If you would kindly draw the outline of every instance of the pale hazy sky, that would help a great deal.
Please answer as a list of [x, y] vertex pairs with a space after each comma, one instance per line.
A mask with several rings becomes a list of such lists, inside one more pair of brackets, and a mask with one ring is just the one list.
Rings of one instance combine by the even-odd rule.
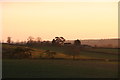
[[40, 37], [44, 40], [51, 40], [55, 37], [57, 36], [61, 36], [65, 38], [66, 39], [96, 39], [113, 38], [117, 38], [118, 36], [118, 3], [116, 2], [73, 2], [65, 1], [67, 2], [49, 2], [45, 1], [47, 2], [0, 2], [1, 8], [0, 12], [2, 12], [2, 17], [0, 23], [0, 24], [2, 27], [2, 39], [6, 41], [6, 39], [9, 35], [14, 41], [21, 40], [25, 40], [30, 36], [36, 37]]

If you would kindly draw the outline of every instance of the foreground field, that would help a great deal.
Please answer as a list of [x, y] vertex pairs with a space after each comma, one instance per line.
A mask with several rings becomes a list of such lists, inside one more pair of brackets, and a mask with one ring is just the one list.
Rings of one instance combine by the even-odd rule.
[[117, 62], [113, 62], [97, 61], [87, 61], [73, 60], [75, 61], [71, 60], [57, 60], [53, 59], [55, 60], [49, 59], [50, 60], [44, 59], [35, 60], [25, 59], [20, 60], [16, 59], [11, 60], [9, 59], [4, 59], [3, 62], [3, 69], [2, 69], [3, 78], [114, 78], [118, 77], [117, 75], [118, 64]]
[[[118, 49], [92, 48], [87, 48], [80, 50], [79, 54], [77, 55], [76, 56], [76, 60], [73, 60], [73, 56], [69, 53], [72, 53], [68, 50], [66, 53], [66, 47], [60, 47], [40, 46], [38, 47], [28, 47], [28, 48], [32, 49], [31, 54], [33, 55], [29, 58], [16, 59], [14, 58], [3, 58], [2, 65], [2, 77], [5, 78], [117, 78], [118, 76]], [[3, 50], [2, 55], [2, 56], [6, 54], [10, 55], [10, 50], [11, 52], [14, 51], [18, 47], [23, 49], [26, 48], [26, 46], [21, 46], [4, 44], [2, 47]], [[46, 57], [48, 56], [42, 53], [48, 50], [56, 52], [56, 54], [53, 59], [49, 59]]]

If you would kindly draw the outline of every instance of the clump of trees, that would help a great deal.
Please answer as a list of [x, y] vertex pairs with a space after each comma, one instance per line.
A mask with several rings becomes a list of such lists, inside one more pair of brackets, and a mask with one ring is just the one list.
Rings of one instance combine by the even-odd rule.
[[56, 37], [52, 40], [52, 44], [55, 45], [64, 45], [65, 39], [62, 37]]
[[16, 48], [15, 48], [14, 52], [12, 54], [13, 57], [16, 58], [31, 58], [32, 56], [31, 50], [32, 52], [33, 50], [33, 49], [26, 47], [18, 47]]
[[9, 58], [14, 59], [18, 59], [31, 58], [32, 56], [31, 50], [32, 52], [33, 50], [33, 49], [26, 47], [4, 47], [3, 50], [2, 54], [3, 58]]
[[[77, 55], [79, 55], [81, 46], [81, 41], [79, 39], [75, 40], [73, 44], [67, 44], [66, 42], [66, 45], [64, 45], [66, 40], [65, 39], [64, 37], [55, 37], [51, 42], [49, 41], [41, 41], [41, 38], [39, 37], [35, 38], [31, 36], [29, 36], [26, 43], [23, 44], [26, 46], [27, 46], [29, 47], [24, 48], [26, 47], [18, 47], [14, 49], [14, 50], [9, 53], [11, 54], [6, 54], [13, 58], [29, 58], [33, 55], [31, 53], [32, 49], [31, 48], [27, 48], [30, 47], [46, 47], [46, 46], [50, 48], [50, 47], [54, 46], [58, 48], [61, 48], [61, 46], [66, 50], [66, 54], [67, 52], [68, 54], [73, 56], [73, 60], [75, 60]], [[51, 50], [46, 50], [44, 53], [46, 54], [47, 58], [55, 58], [56, 52], [50, 51]], [[7, 43], [8, 42], [10, 45], [11, 41], [11, 37], [8, 37]], [[42, 58], [42, 55], [39, 56]], [[68, 45], [70, 46], [65, 46]], [[18, 45], [20, 45], [19, 43]]]
[[[49, 45], [54, 46], [60, 46], [64, 45], [65, 39], [62, 37], [55, 37], [51, 42], [49, 41], [41, 41], [41, 38], [39, 37], [35, 38], [31, 36], [30, 35], [27, 39], [27, 41], [20, 42], [16, 42], [16, 44], [20, 45], [23, 44], [29, 46], [51, 46]], [[9, 45], [11, 42], [11, 37], [8, 37], [7, 42]]]
[[30, 35], [27, 39], [27, 43], [25, 43], [29, 46], [37, 45], [41, 43], [41, 38], [39, 37], [35, 38], [31, 36]]
[[44, 53], [46, 54], [48, 58], [53, 59], [55, 58], [56, 52], [48, 50], [47, 49]]

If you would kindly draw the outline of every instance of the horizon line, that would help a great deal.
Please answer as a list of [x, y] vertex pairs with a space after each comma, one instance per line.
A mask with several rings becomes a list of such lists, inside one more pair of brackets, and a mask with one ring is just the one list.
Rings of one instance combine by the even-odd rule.
[[[77, 40], [77, 39], [80, 40], [107, 40], [118, 39], [119, 41], [120, 38], [101, 38], [91, 39], [93, 38], [87, 39], [81, 39], [77, 38], [75, 39], [66, 39], [66, 41]], [[6, 40], [0, 40], [0, 42], [6, 42]], [[25, 40], [19, 40], [20, 42], [25, 41], [27, 41], [27, 39]], [[51, 40], [40, 40], [43, 41], [53, 41]], [[16, 40], [12, 40], [13, 42], [17, 42], [17, 40], [15, 41]]]

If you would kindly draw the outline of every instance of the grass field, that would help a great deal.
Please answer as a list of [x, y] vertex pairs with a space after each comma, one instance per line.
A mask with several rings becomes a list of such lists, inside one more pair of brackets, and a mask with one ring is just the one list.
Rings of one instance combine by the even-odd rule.
[[[117, 61], [118, 60], [118, 56], [119, 52], [118, 54], [118, 49], [114, 49], [100, 48], [95, 49], [97, 48], [92, 48], [85, 50], [81, 50], [79, 53], [79, 55], [77, 55], [78, 59], [103, 59], [116, 60]], [[54, 51], [59, 53], [64, 54], [65, 57], [64, 58], [67, 56], [67, 58], [70, 57], [71, 59], [71, 57], [68, 52], [67, 54], [64, 47], [40, 47], [36, 49], [45, 50], [49, 50]]]
[[[79, 54], [79, 55], [76, 56], [77, 60], [72, 60], [72, 56], [67, 53], [66, 52], [64, 47], [48, 47], [44, 46], [46, 47], [33, 47], [31, 48], [35, 50], [33, 51], [32, 52], [32, 58], [28, 59], [3, 59], [2, 62], [2, 77], [5, 78], [117, 78], [118, 76], [118, 53], [119, 55], [118, 51], [117, 53], [118, 49], [114, 49], [92, 48], [85, 50], [81, 50]], [[40, 56], [45, 50], [48, 50], [57, 52], [56, 56], [55, 54], [55, 59], [41, 59]], [[17, 47], [18, 46], [12, 45], [5, 45], [7, 44], [3, 45], [3, 48], [8, 51]], [[97, 59], [104, 59], [102, 60], [96, 60]], [[95, 60], [91, 60], [91, 59], [95, 59]], [[23, 47], [25, 46], [20, 46]], [[112, 60], [114, 61], [109, 61]]]
[[115, 78], [119, 77], [117, 76], [118, 72], [117, 74], [118, 63], [116, 62], [112, 62], [96, 61], [86, 61], [74, 60], [76, 61], [70, 60], [30, 60], [25, 59], [21, 60], [3, 60], [3, 71], [2, 75], [3, 73], [3, 78]]

